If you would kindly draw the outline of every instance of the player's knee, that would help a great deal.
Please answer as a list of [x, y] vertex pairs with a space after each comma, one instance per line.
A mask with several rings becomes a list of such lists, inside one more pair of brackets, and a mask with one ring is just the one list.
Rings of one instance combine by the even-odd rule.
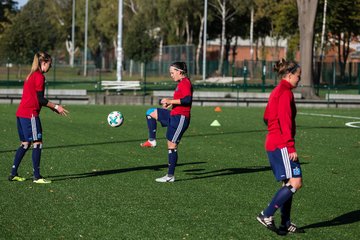
[[295, 193], [298, 190], [302, 187], [302, 180], [300, 179], [292, 179], [293, 181], [290, 180], [290, 181], [286, 183], [286, 185], [289, 189]]
[[42, 142], [34, 142], [33, 144], [33, 148], [36, 149], [36, 148], [41, 149], [42, 149]]
[[22, 142], [20, 146], [21, 147], [26, 150], [29, 148], [30, 143], [28, 142]]
[[151, 108], [147, 110], [146, 113], [147, 118], [149, 116], [150, 117], [154, 117], [152, 115], [156, 110], [156, 108]]
[[297, 183], [296, 183], [294, 187], [298, 190], [301, 188], [302, 188], [302, 182], [301, 181]]
[[175, 153], [176, 155], [177, 151], [177, 148], [168, 148], [168, 153], [170, 154]]

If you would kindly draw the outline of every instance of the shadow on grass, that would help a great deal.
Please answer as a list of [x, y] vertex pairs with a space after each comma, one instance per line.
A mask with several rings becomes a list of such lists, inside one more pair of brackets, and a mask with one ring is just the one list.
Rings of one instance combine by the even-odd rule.
[[[99, 142], [91, 143], [75, 144], [61, 145], [44, 147], [44, 149], [48, 150], [52, 149], [67, 148], [84, 147], [95, 146], [111, 144], [118, 144], [125, 143], [123, 144], [130, 143], [139, 143], [139, 144], [145, 140], [143, 139], [134, 139], [132, 140], [127, 140], [111, 141]], [[247, 131], [228, 132], [212, 133], [197, 134], [191, 135], [186, 135], [182, 137], [184, 138], [199, 137], [211, 136], [226, 135], [238, 134], [251, 133], [265, 132], [267, 130], [249, 130]], [[14, 152], [18, 149], [14, 149], [12, 150], [1, 150], [0, 153]], [[163, 137], [161, 138], [156, 138], [160, 140], [165, 139], [167, 138]], [[136, 146], [137, 147], [140, 145]]]
[[349, 224], [353, 223], [358, 222], [360, 221], [360, 210], [354, 210], [356, 211], [352, 211], [339, 216], [331, 220], [315, 223], [305, 226], [302, 227], [302, 229], [318, 228], [325, 227], [331, 227], [341, 225]]
[[271, 170], [272, 169], [268, 166], [262, 166], [258, 167], [254, 167], [238, 168], [228, 168], [212, 171], [200, 173], [187, 173], [187, 175], [192, 175], [196, 177], [185, 179], [180, 179], [176, 181], [182, 181], [195, 180], [208, 178], [217, 177], [227, 176], [231, 175], [242, 174], [258, 172]]
[[[197, 169], [185, 170], [182, 172], [186, 172], [187, 175], [191, 175], [195, 177], [192, 178], [184, 179], [180, 179], [176, 181], [182, 181], [195, 180], [209, 178], [216, 177], [220, 177], [239, 174], [243, 174], [267, 171], [271, 170], [271, 166], [249, 166], [251, 167], [239, 168], [226, 168], [212, 171], [197, 173], [204, 170], [205, 169]], [[301, 165], [309, 164], [307, 162], [302, 162]]]
[[296, 128], [301, 129], [324, 129], [328, 130], [335, 129], [350, 129], [349, 127], [345, 126], [309, 126], [301, 125], [297, 125]]
[[[94, 171], [85, 173], [61, 175], [49, 176], [48, 177], [52, 179], [53, 182], [65, 180], [77, 179], [82, 178], [95, 177], [99, 176], [117, 174], [135, 171], [148, 170], [158, 171], [169, 167], [168, 166], [167, 164], [162, 164], [160, 165], [142, 166], [138, 167], [115, 169], [100, 171]], [[207, 163], [205, 162], [189, 162], [191, 163], [185, 163], [179, 164], [176, 166], [194, 165]]]

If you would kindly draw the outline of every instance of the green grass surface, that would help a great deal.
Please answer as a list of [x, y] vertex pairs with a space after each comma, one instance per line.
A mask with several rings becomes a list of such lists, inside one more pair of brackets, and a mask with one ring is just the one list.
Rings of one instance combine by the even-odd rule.
[[[0, 163], [0, 239], [282, 239], [266, 229], [256, 221], [256, 215], [265, 207], [279, 186], [275, 181], [269, 166], [263, 145], [266, 132], [262, 119], [263, 108], [222, 108], [223, 112], [215, 113], [213, 107], [194, 107], [191, 124], [179, 147], [179, 161], [176, 170], [177, 181], [172, 184], [155, 183], [154, 179], [165, 175], [167, 167], [167, 157], [165, 129], [158, 128], [158, 147], [154, 149], [141, 149], [138, 144], [148, 136], [144, 114], [148, 106], [67, 106], [71, 113], [71, 118], [63, 118], [44, 108], [41, 115], [44, 139], [41, 169], [43, 175], [54, 181], [48, 185], [37, 185], [31, 182], [32, 173], [31, 152], [27, 153], [18, 172], [29, 180], [22, 182], [7, 182], [15, 151], [19, 145], [18, 141], [15, 118], [16, 105], [0, 105], [1, 128]], [[360, 218], [359, 183], [360, 129], [347, 127], [345, 123], [360, 120], [299, 114], [297, 118], [297, 147], [302, 163], [304, 186], [294, 197], [293, 208], [293, 221], [307, 230], [305, 234], [285, 237], [291, 239], [360, 239]], [[316, 109], [299, 109], [298, 113], [316, 113], [360, 117], [360, 110]], [[125, 115], [125, 123], [119, 128], [110, 128], [106, 122], [106, 115], [113, 110], [119, 110]], [[217, 118], [222, 127], [210, 127], [210, 123]]]

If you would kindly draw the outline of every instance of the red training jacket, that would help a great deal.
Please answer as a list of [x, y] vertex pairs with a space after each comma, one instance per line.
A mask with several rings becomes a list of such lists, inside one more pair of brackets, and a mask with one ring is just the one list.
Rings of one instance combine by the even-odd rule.
[[288, 152], [291, 153], [296, 152], [294, 139], [296, 131], [295, 116], [296, 118], [296, 108], [293, 94], [291, 90], [293, 88], [290, 83], [283, 79], [275, 89], [274, 89], [270, 95], [269, 100], [264, 113], [264, 120], [267, 124], [268, 128], [268, 133], [266, 138], [265, 147], [266, 151], [273, 151], [277, 148], [281, 149], [282, 148], [287, 147]]
[[[187, 96], [193, 96], [193, 90], [191, 82], [187, 77], [185, 77], [180, 80], [174, 92], [173, 99], [181, 99]], [[173, 105], [173, 107], [170, 113], [172, 116], [175, 115], [183, 115], [188, 118], [190, 118], [191, 104], [187, 105]]]
[[40, 110], [41, 110], [41, 106], [39, 102], [38, 101], [37, 92], [40, 91], [44, 91], [45, 87], [45, 78], [43, 74], [39, 71], [35, 71], [37, 72], [32, 73], [28, 79], [24, 83], [22, 97], [21, 101], [17, 110], [16, 115], [18, 117], [27, 118], [31, 118], [32, 116], [36, 117], [39, 116]]

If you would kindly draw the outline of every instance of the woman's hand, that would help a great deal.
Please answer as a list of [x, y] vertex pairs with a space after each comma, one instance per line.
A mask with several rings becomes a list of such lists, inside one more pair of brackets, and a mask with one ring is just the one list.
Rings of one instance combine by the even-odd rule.
[[55, 111], [59, 114], [63, 116], [67, 116], [68, 113], [69, 115], [69, 111], [65, 109], [62, 105], [58, 104], [56, 104], [54, 110], [55, 108]]
[[163, 108], [167, 109], [171, 107], [172, 106], [171, 99], [165, 98], [161, 99], [161, 102], [160, 102]]
[[298, 161], [298, 156], [296, 152], [292, 152], [294, 153], [289, 153], [289, 159], [292, 161]]

